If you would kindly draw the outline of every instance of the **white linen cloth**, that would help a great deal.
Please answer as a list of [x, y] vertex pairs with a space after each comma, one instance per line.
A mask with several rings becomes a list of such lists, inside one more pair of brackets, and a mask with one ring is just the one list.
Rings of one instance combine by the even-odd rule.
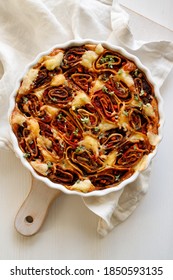
[[[157, 84], [161, 86], [170, 71], [173, 64], [173, 44], [167, 41], [149, 42], [136, 41], [133, 37], [128, 25], [129, 17], [127, 13], [121, 8], [117, 0], [39, 0], [5, 0], [7, 1], [0, 0], [0, 103], [0, 148], [12, 148], [10, 140], [7, 114], [9, 102], [9, 97], [15, 86], [16, 80], [22, 73], [26, 65], [34, 59], [37, 54], [50, 48], [55, 44], [62, 43], [72, 39], [80, 39], [88, 38], [98, 40], [104, 40], [123, 47], [128, 51], [136, 55], [150, 70]], [[104, 236], [117, 225], [122, 222], [134, 211], [141, 199], [146, 193], [149, 186], [148, 182], [151, 166], [147, 170], [143, 171], [135, 181], [127, 186], [123, 190], [101, 197], [83, 198], [85, 205], [99, 217], [98, 227], [97, 230], [100, 235]]]

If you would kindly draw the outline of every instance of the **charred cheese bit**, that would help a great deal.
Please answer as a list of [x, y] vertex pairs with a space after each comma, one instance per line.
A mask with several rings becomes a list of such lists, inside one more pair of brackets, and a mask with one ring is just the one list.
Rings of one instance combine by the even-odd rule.
[[107, 122], [103, 120], [102, 120], [98, 127], [100, 131], [101, 132], [105, 132], [106, 131], [117, 127], [117, 125], [112, 123]]
[[26, 120], [26, 117], [25, 117], [21, 114], [19, 112], [15, 111], [12, 116], [12, 124], [19, 124], [21, 127]]
[[34, 137], [38, 137], [39, 135], [40, 130], [38, 122], [33, 118], [29, 118], [31, 119], [28, 119], [28, 127], [26, 127], [30, 130], [30, 134]]
[[41, 163], [41, 162], [37, 160], [38, 161], [32, 161], [30, 162], [32, 166], [36, 171], [44, 176], [47, 176], [48, 166], [46, 163]]
[[50, 58], [46, 60], [44, 64], [45, 64], [45, 67], [49, 70], [54, 70], [55, 68], [60, 66], [63, 58], [63, 52], [59, 52], [58, 54], [52, 57], [48, 57]]
[[155, 146], [159, 143], [160, 139], [159, 135], [157, 135], [150, 131], [148, 131], [147, 134], [150, 144]]
[[93, 138], [92, 136], [86, 135], [83, 140], [79, 142], [79, 145], [81, 145], [85, 147], [86, 149], [94, 151], [92, 152], [96, 154], [97, 157], [99, 154], [99, 149], [98, 151], [99, 145], [99, 144], [97, 140], [98, 139]]
[[96, 54], [100, 55], [104, 50], [103, 46], [100, 44], [98, 44], [95, 49]]
[[54, 76], [51, 81], [50, 85], [53, 86], [58, 86], [64, 84], [65, 84], [66, 80], [64, 75], [63, 74], [59, 74], [59, 75]]
[[122, 69], [121, 68], [118, 72], [118, 74], [116, 76], [117, 80], [119, 80], [123, 82], [129, 87], [133, 86], [134, 85], [134, 81], [130, 74], [126, 71], [125, 71]]
[[153, 108], [151, 104], [149, 103], [145, 104], [147, 105], [143, 105], [143, 109], [145, 114], [150, 117], [155, 117], [155, 113]]
[[87, 68], [91, 68], [94, 61], [97, 59], [98, 55], [96, 52], [92, 51], [88, 50], [90, 51], [85, 51], [84, 55], [83, 53], [81, 64]]
[[82, 91], [78, 91], [76, 96], [74, 98], [71, 105], [72, 106], [72, 110], [75, 110], [75, 108], [80, 107], [88, 103], [91, 103], [89, 96]]
[[87, 179], [83, 181], [78, 181], [73, 185], [72, 185], [70, 189], [73, 190], [82, 191], [80, 192], [85, 192], [85, 193], [92, 190], [91, 189], [91, 188], [95, 189], [94, 188], [92, 185], [90, 180]]
[[104, 160], [104, 165], [107, 166], [112, 166], [114, 163], [116, 159], [118, 152], [116, 151], [111, 151], [113, 152], [109, 153], [105, 161]]
[[19, 90], [19, 94], [25, 93], [26, 91], [30, 89], [30, 87], [35, 79], [36, 79], [39, 70], [37, 69], [30, 69], [23, 79], [22, 84]]

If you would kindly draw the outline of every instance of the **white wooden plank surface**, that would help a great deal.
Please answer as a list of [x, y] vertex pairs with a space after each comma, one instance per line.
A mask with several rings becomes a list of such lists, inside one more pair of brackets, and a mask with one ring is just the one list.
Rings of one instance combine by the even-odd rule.
[[160, 1], [158, 0], [147, 0], [143, 1], [137, 0], [119, 0], [119, 3], [141, 15], [163, 26], [168, 28], [173, 31], [173, 19], [172, 15], [173, 9], [173, 1], [169, 0]]

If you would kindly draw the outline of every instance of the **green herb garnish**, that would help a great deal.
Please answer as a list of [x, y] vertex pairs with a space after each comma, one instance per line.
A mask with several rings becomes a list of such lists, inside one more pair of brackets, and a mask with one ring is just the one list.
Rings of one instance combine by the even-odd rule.
[[63, 116], [61, 112], [60, 114], [58, 114], [57, 118], [60, 120], [62, 117]]
[[47, 164], [48, 168], [50, 168], [54, 165], [53, 164], [52, 162], [48, 162]]
[[128, 111], [124, 110], [123, 113], [125, 116], [128, 116]]
[[30, 157], [31, 154], [28, 152], [26, 153], [25, 154], [24, 152], [23, 157], [26, 158]]
[[99, 127], [95, 127], [94, 130], [96, 132], [98, 132], [100, 130]]
[[76, 130], [72, 133], [77, 136], [79, 131], [79, 129], [77, 127]]
[[23, 102], [25, 105], [28, 101], [28, 98], [24, 96], [23, 98]]
[[89, 121], [89, 117], [82, 117], [81, 120], [84, 124], [87, 124]]
[[115, 180], [118, 181], [120, 180], [120, 173], [119, 175], [115, 175]]
[[135, 93], [134, 98], [137, 102], [139, 100], [139, 96], [136, 94]]
[[140, 94], [138, 95], [143, 96], [145, 92], [143, 91], [145, 90], [141, 90]]
[[118, 75], [120, 75], [124, 72], [122, 71], [124, 70], [120, 69], [119, 68]]
[[139, 69], [137, 69], [134, 71], [134, 75], [137, 77], [139, 73]]
[[78, 146], [75, 150], [76, 153], [78, 153], [84, 150], [84, 147], [82, 146]]

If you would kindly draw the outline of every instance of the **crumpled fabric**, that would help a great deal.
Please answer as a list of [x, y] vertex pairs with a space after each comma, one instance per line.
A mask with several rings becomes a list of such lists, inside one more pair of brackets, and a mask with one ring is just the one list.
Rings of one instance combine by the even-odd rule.
[[[144, 65], [148, 67], [155, 81], [160, 88], [173, 66], [173, 43], [166, 41], [148, 42], [140, 41], [136, 41], [129, 27], [129, 15], [122, 9], [117, 0], [57, 0], [16, 0], [18, 1], [9, 0], [5, 1], [0, 1], [0, 107], [0, 148], [12, 149], [11, 138], [10, 140], [8, 117], [9, 97], [15, 87], [16, 81], [22, 74], [27, 64], [31, 62], [40, 52], [45, 51], [54, 45], [62, 43], [72, 39], [90, 39], [107, 41], [111, 43], [122, 47], [139, 58]], [[82, 199], [87, 208], [97, 215], [99, 219], [97, 230], [100, 235], [105, 236], [116, 226], [126, 220], [133, 212], [146, 193], [149, 187], [149, 180], [151, 169], [151, 164], [146, 170], [141, 172], [137, 179], [133, 183], [129, 184], [122, 190], [100, 197], [87, 197]]]

